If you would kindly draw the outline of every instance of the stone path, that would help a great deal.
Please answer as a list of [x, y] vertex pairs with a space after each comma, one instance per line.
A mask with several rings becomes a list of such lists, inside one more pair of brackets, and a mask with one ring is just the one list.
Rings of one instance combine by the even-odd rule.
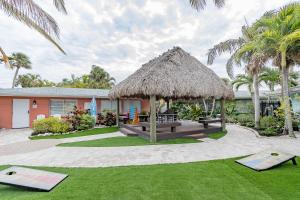
[[[117, 166], [140, 165], [158, 164], [167, 163], [181, 163], [229, 158], [248, 155], [267, 149], [276, 149], [300, 156], [300, 134], [296, 140], [285, 136], [268, 138], [262, 137], [258, 137], [250, 130], [234, 125], [227, 125], [228, 132], [226, 136], [218, 140], [210, 140], [200, 143], [184, 144], [162, 145], [137, 146], [127, 147], [93, 147], [89, 148], [85, 147], [55, 147], [56, 143], [68, 142], [91, 139], [93, 137], [113, 137], [121, 135], [119, 132], [94, 136], [88, 136], [80, 138], [71, 138], [56, 140], [53, 144], [46, 140], [45, 144], [50, 144], [46, 148], [42, 148], [26, 152], [14, 154], [5, 153], [1, 154], [0, 148], [0, 165], [8, 165], [46, 166], [65, 167], [102, 167]], [[14, 144], [3, 145], [1, 146], [13, 146], [19, 148], [18, 142]], [[28, 144], [32, 144], [33, 141], [29, 141]]]

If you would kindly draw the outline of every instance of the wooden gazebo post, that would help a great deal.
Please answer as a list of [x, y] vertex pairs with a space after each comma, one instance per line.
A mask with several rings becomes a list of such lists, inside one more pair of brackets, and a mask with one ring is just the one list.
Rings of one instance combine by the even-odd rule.
[[150, 141], [151, 143], [155, 143], [156, 141], [156, 108], [155, 104], [156, 100], [156, 96], [155, 95], [151, 95], [150, 98]]
[[120, 108], [119, 103], [119, 101], [120, 103], [119, 98], [117, 98], [117, 104], [116, 117], [116, 123], [117, 127], [120, 127], [119, 120], [119, 115], [120, 111], [119, 113]]
[[225, 131], [226, 130], [225, 115], [225, 99], [223, 98], [221, 98], [221, 123], [222, 131]]

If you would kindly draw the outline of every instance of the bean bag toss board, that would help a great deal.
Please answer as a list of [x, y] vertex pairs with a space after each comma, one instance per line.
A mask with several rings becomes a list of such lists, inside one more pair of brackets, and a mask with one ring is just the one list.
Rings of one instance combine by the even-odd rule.
[[44, 191], [51, 191], [52, 189], [66, 178], [68, 177], [68, 175], [40, 170], [33, 169], [22, 167], [13, 166], [4, 170], [0, 171], [0, 184], [9, 185], [18, 187], [22, 187], [35, 190]]
[[245, 166], [257, 171], [261, 171], [273, 168], [291, 160], [294, 165], [296, 165], [296, 159], [295, 161], [296, 156], [291, 154], [275, 150], [268, 150], [255, 154], [246, 157], [235, 161], [238, 163]]

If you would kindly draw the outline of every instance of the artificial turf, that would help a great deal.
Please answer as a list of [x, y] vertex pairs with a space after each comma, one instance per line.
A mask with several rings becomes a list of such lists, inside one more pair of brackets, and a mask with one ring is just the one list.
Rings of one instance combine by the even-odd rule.
[[81, 131], [68, 134], [53, 135], [45, 136], [33, 136], [29, 138], [33, 140], [44, 139], [60, 139], [65, 138], [78, 137], [92, 135], [108, 133], [110, 133], [118, 131], [120, 129], [117, 127], [107, 127], [105, 128], [96, 128], [88, 130]]
[[[121, 137], [116, 137], [100, 139], [87, 141], [77, 142], [59, 144], [58, 146], [73, 147], [109, 147], [130, 146], [134, 146], [153, 145], [149, 141], [139, 137], [127, 136], [119, 136]], [[192, 143], [196, 143], [201, 142], [201, 141], [191, 138], [175, 138], [177, 139], [172, 139], [159, 141], [154, 144], [173, 144]]]
[[[51, 199], [76, 200], [89, 200], [93, 199], [102, 200], [149, 200], [153, 199], [174, 200], [197, 200], [208, 199], [217, 200], [221, 199], [230, 200], [271, 200], [300, 199], [300, 167], [287, 163], [274, 169], [262, 172], [257, 172], [235, 163], [233, 159], [222, 160], [180, 164], [171, 164], [144, 166], [137, 166], [106, 168], [38, 168], [41, 169], [69, 174], [68, 178], [50, 192], [36, 192], [10, 186], [0, 186], [1, 200], [47, 200]], [[300, 162], [299, 157], [296, 161]]]
[[212, 139], [219, 139], [225, 136], [227, 132], [228, 131], [219, 131], [221, 132], [212, 133], [208, 134], [208, 137]]

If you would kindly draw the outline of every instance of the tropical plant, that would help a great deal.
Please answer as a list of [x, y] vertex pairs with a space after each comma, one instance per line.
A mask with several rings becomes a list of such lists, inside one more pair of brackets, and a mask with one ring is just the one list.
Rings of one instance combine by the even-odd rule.
[[[36, 4], [34, 0], [0, 0], [0, 10], [4, 11], [9, 17], [12, 17], [28, 26], [30, 28], [34, 29], [44, 36], [48, 40], [54, 44], [58, 49], [64, 53], [64, 51], [55, 40], [54, 37], [59, 38], [59, 28], [54, 18], [52, 17], [37, 4]], [[62, 12], [66, 14], [67, 12], [65, 6], [64, 0], [53, 0], [54, 5], [57, 9], [57, 10]]]
[[249, 78], [251, 75], [252, 79], [253, 89], [250, 86], [252, 93], [252, 97], [255, 109], [255, 127], [258, 128], [259, 126], [260, 109], [259, 94], [259, 84], [258, 75], [262, 66], [261, 57], [259, 58], [252, 56], [256, 52], [252, 49], [248, 50], [245, 48], [251, 44], [255, 37], [256, 32], [251, 29], [248, 25], [243, 26], [241, 31], [242, 33], [241, 37], [227, 40], [216, 45], [208, 51], [208, 59], [207, 63], [212, 65], [216, 57], [226, 52], [230, 52], [231, 56], [228, 60], [226, 66], [227, 72], [230, 78], [234, 79], [233, 67], [234, 65], [241, 66], [243, 62], [245, 65], [245, 70], [248, 74]]
[[94, 65], [92, 65], [92, 67], [91, 71], [89, 75], [89, 87], [92, 88], [103, 88], [110, 89], [114, 84], [115, 80], [113, 77], [112, 78], [108, 72], [107, 72], [102, 68], [98, 66]]
[[31, 69], [31, 62], [28, 56], [22, 53], [18, 52], [19, 53], [14, 53], [12, 54], [9, 62], [12, 69], [16, 68], [15, 69], [15, 73], [13, 78], [12, 87], [13, 88], [15, 87], [16, 83], [16, 81], [20, 68], [29, 69]]
[[[260, 80], [262, 81], [269, 87], [270, 91], [274, 91], [275, 90], [275, 86], [281, 85], [282, 81], [282, 77], [280, 72], [278, 68], [263, 68], [263, 69], [260, 75]], [[297, 72], [290, 72], [289, 75], [289, 87], [293, 87], [298, 85], [299, 73]]]
[[237, 90], [238, 91], [241, 86], [246, 86], [251, 96], [251, 98], [254, 104], [254, 98], [253, 81], [253, 77], [251, 75], [247, 74], [238, 74], [234, 80], [232, 82], [233, 87], [234, 85], [235, 90]]
[[[198, 10], [199, 11], [200, 9], [204, 9], [204, 8], [206, 5], [206, 0], [189, 0], [192, 7]], [[220, 8], [224, 6], [225, 4], [225, 0], [213, 0], [213, 4], [214, 3], [216, 7]]]
[[21, 75], [20, 74], [16, 80], [15, 85], [16, 86], [21, 86], [22, 88], [35, 87], [52, 87], [56, 85], [55, 83], [47, 80], [43, 80], [40, 75], [36, 74], [32, 74], [28, 73], [27, 74]]
[[42, 134], [47, 133], [65, 133], [69, 131], [70, 129], [70, 124], [66, 121], [65, 120], [54, 117], [50, 117], [48, 118], [42, 119], [34, 121], [33, 124], [33, 131], [32, 135]]
[[256, 37], [256, 43], [251, 47], [260, 50], [259, 54], [265, 57], [273, 59], [273, 64], [281, 69], [282, 77], [282, 85], [283, 99], [285, 107], [285, 128], [288, 132], [291, 137], [295, 137], [293, 131], [292, 122], [291, 109], [288, 91], [288, 85], [289, 67], [295, 64], [300, 64], [300, 55], [299, 51], [300, 47], [300, 22], [299, 18], [300, 8], [300, 3], [291, 3], [277, 10], [272, 11], [267, 13], [260, 19], [254, 24], [252, 28], [258, 33], [259, 33]]
[[93, 65], [91, 70], [89, 74], [85, 74], [79, 77], [77, 77], [73, 74], [71, 75], [71, 79], [66, 79], [68, 78], [63, 79], [62, 82], [58, 83], [57, 86], [60, 87], [82, 88], [86, 88], [103, 89], [110, 89], [114, 84], [115, 80], [114, 78], [110, 76], [110, 74], [100, 67], [95, 65]]

